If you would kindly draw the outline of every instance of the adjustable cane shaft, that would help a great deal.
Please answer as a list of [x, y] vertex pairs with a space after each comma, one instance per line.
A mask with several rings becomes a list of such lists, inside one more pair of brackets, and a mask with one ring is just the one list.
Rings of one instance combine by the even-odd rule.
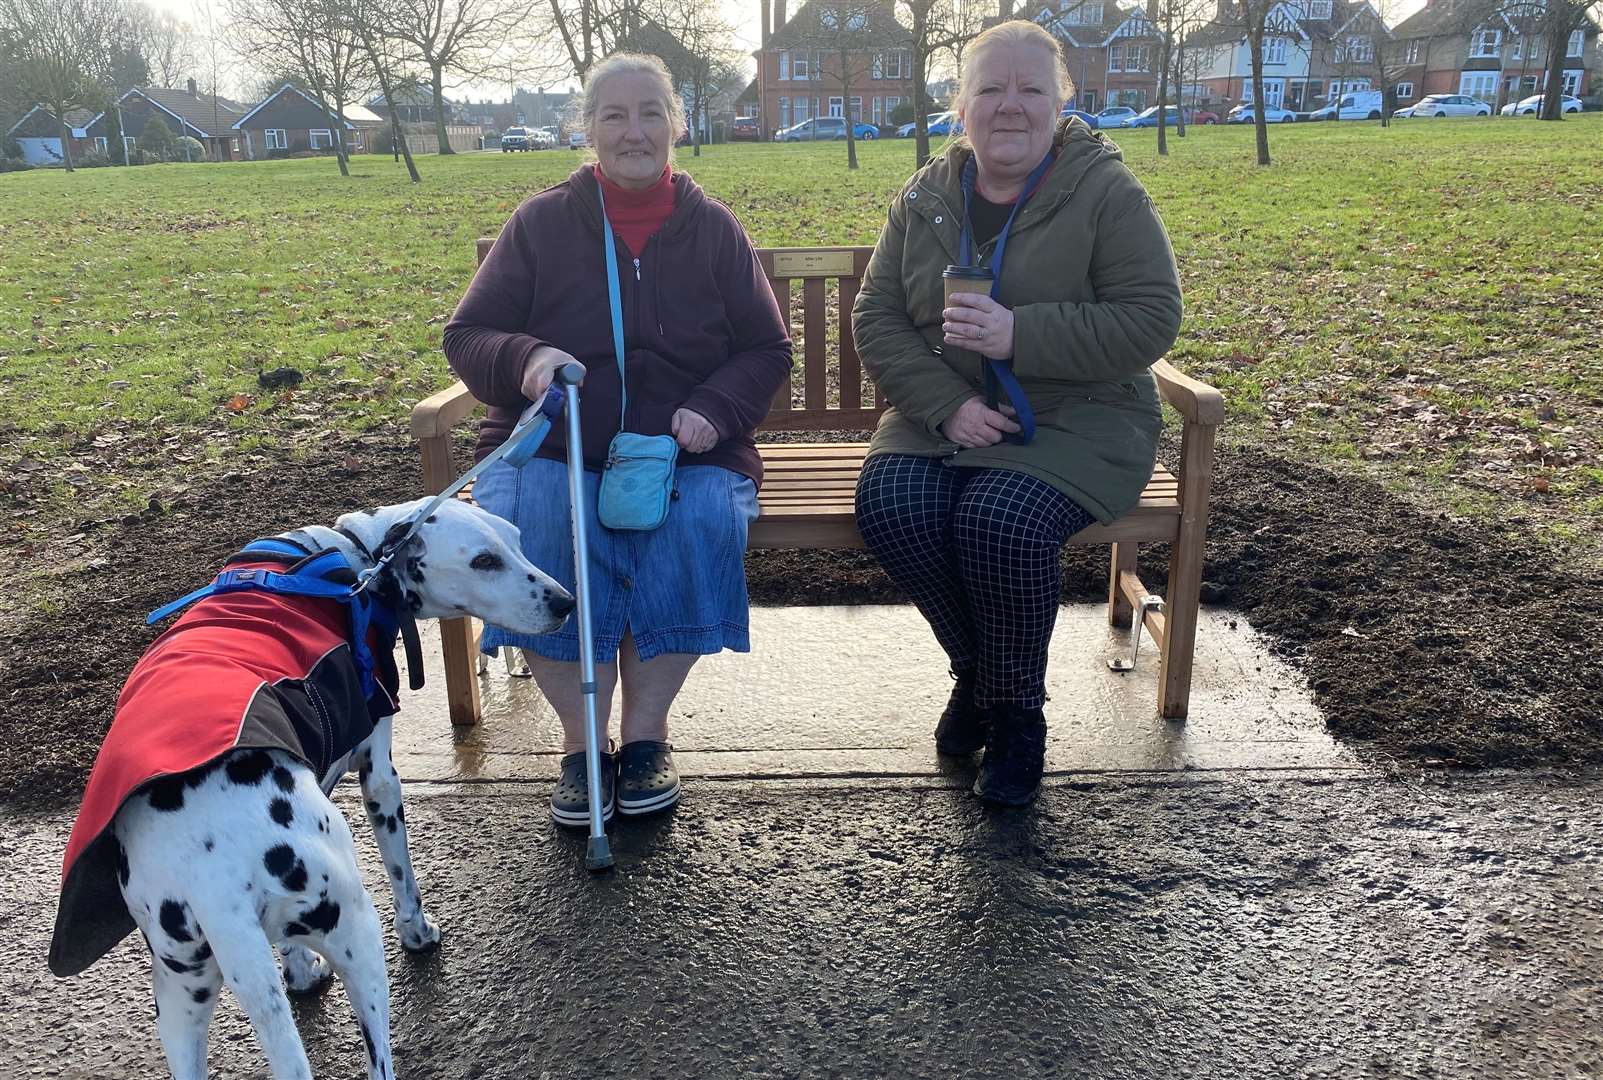
[[590, 824], [585, 866], [592, 871], [606, 870], [614, 864], [602, 817], [600, 766], [601, 734], [596, 706], [596, 684], [587, 553], [588, 538], [578, 384], [584, 373], [575, 365], [566, 365], [558, 371], [556, 378], [565, 388], [566, 402], [568, 469], [574, 550], [581, 689], [585, 720], [586, 777]]

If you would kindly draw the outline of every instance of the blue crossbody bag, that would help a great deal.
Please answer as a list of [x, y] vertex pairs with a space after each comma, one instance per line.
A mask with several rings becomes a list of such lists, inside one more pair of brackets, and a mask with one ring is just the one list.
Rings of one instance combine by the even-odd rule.
[[598, 183], [598, 195], [601, 199], [604, 241], [614, 344], [620, 379], [620, 429], [610, 442], [601, 478], [597, 507], [598, 521], [609, 529], [647, 531], [659, 527], [666, 520], [673, 497], [679, 445], [671, 435], [648, 436], [623, 430], [627, 403], [620, 289], [614, 238]]

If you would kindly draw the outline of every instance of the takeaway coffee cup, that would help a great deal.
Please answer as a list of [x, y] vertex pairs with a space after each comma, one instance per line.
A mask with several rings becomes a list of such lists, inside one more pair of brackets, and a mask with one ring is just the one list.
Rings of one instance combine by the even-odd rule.
[[[992, 287], [993, 275], [988, 267], [965, 266], [953, 264], [946, 267], [943, 273], [944, 297], [943, 307], [951, 307], [953, 295], [959, 293], [973, 293], [988, 295]], [[943, 347], [943, 354], [967, 362], [978, 363], [978, 355], [971, 350], [948, 345]]]

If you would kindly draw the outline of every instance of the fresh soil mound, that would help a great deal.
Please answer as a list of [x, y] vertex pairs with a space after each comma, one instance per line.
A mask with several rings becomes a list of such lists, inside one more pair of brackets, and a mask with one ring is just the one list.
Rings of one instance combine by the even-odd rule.
[[[1412, 509], [1375, 484], [1274, 456], [1256, 445], [1221, 446], [1203, 600], [1241, 611], [1305, 672], [1332, 731], [1385, 761], [1501, 766], [1603, 762], [1603, 652], [1603, 578], [1555, 569], [1549, 552], [1512, 544], [1477, 527]], [[102, 554], [59, 578], [47, 609], [34, 612], [0, 647], [0, 801], [55, 806], [76, 798], [110, 719], [122, 679], [158, 630], [144, 626], [145, 613], [207, 579], [227, 554], [254, 536], [306, 523], [331, 523], [341, 512], [414, 496], [419, 472], [413, 447], [403, 442], [364, 440], [302, 464], [283, 464], [247, 475], [196, 476], [180, 500], [122, 520], [73, 523], [97, 542]], [[872, 603], [902, 599], [865, 552], [752, 552], [748, 570], [753, 600], [763, 604]], [[1097, 600], [1104, 594], [1105, 550], [1072, 548], [1065, 554], [1065, 600]], [[1141, 555], [1143, 579], [1161, 590], [1168, 552], [1156, 548]]]

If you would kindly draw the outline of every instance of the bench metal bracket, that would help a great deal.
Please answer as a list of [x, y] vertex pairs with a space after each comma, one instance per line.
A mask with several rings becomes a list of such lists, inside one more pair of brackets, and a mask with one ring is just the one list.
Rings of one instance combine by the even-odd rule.
[[1113, 671], [1122, 673], [1131, 671], [1135, 668], [1146, 615], [1150, 611], [1162, 613], [1164, 609], [1164, 602], [1162, 597], [1152, 594], [1144, 594], [1134, 607], [1129, 636], [1128, 646], [1129, 658], [1115, 657], [1107, 660], [1108, 667]]

